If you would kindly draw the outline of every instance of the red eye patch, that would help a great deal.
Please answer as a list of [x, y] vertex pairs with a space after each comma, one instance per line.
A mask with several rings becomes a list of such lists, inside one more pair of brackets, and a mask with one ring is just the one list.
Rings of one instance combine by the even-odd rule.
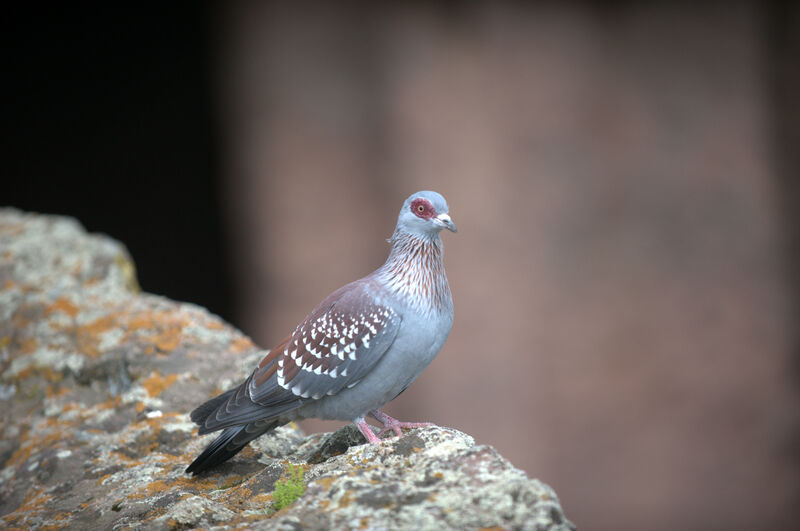
[[413, 200], [410, 206], [410, 210], [417, 216], [424, 219], [429, 219], [435, 215], [435, 210], [432, 205], [429, 201], [423, 198], [418, 198]]

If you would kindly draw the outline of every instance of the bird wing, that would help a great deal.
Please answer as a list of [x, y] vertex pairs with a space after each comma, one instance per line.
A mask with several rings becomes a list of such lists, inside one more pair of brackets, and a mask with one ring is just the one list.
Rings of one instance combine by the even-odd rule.
[[335, 292], [324, 301], [299, 325], [288, 339], [264, 358], [250, 380], [248, 390], [251, 400], [264, 406], [277, 406], [300, 399], [319, 399], [326, 395], [333, 395], [347, 387], [353, 387], [371, 370], [393, 343], [402, 318], [387, 305], [379, 304], [359, 283], [353, 283]]
[[297, 408], [306, 402], [335, 394], [343, 389], [355, 386], [378, 362], [394, 342], [402, 318], [388, 306], [377, 302], [356, 282], [343, 287], [330, 295], [288, 336], [267, 354], [244, 383], [199, 407], [192, 415], [192, 420], [200, 424], [200, 434], [250, 422], [266, 422]]

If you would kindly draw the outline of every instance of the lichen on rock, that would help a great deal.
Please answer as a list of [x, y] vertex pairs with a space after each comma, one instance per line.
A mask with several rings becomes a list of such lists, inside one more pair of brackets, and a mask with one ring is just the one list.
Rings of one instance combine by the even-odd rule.
[[[451, 429], [435, 427], [415, 430], [377, 445], [363, 445], [360, 434], [347, 425], [333, 434], [304, 435], [292, 424], [258, 440], [233, 459], [207, 474], [192, 479], [183, 469], [214, 435], [199, 439], [187, 415], [193, 407], [240, 378], [265, 354], [240, 332], [202, 308], [138, 291], [133, 263], [123, 245], [105, 236], [87, 234], [75, 220], [0, 208], [0, 527], [6, 529], [51, 528], [169, 528], [212, 527], [218, 529], [377, 528], [457, 529], [491, 527], [558, 530], [575, 528], [565, 517], [555, 493], [548, 486], [523, 474], [489, 446], [476, 445], [470, 436]], [[289, 463], [304, 466], [307, 489], [297, 501], [272, 515], [274, 487]]]

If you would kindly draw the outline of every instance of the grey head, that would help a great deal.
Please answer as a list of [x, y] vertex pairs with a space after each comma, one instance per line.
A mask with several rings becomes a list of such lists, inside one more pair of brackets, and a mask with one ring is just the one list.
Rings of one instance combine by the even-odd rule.
[[446, 201], [442, 195], [433, 191], [420, 191], [408, 197], [404, 203], [398, 217], [397, 229], [413, 234], [431, 237], [437, 234], [443, 229], [447, 229], [453, 232], [457, 232], [457, 228], [449, 216], [449, 209]]

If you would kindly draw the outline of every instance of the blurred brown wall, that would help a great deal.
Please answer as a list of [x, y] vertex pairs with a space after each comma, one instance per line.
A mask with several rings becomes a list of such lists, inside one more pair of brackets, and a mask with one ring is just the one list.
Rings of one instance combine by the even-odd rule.
[[[790, 358], [797, 348], [783, 191], [777, 178], [772, 123], [768, 11], [759, 3], [647, 5], [535, 5], [492, 3], [433, 5], [236, 2], [221, 8], [220, 85], [229, 179], [228, 199], [245, 330], [265, 348], [279, 341], [326, 293], [382, 264], [401, 200], [420, 188], [443, 192], [461, 232], [444, 235], [447, 269], [456, 305], [456, 324], [442, 353], [411, 389], [387, 408], [395, 416], [456, 427], [495, 447], [518, 466], [555, 487], [570, 518], [585, 529], [751, 529], [785, 525], [798, 517], [797, 380]], [[308, 422], [307, 430], [336, 425]]]

